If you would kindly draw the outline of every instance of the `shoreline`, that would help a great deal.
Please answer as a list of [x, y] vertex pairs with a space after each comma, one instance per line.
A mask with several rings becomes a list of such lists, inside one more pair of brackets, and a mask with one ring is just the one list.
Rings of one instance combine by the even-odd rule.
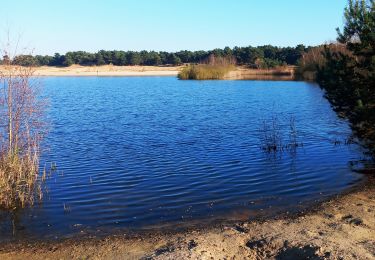
[[88, 77], [92, 76], [99, 77], [125, 77], [148, 76], [177, 76], [177, 75], [181, 67], [170, 67], [148, 66], [114, 66], [110, 65], [98, 66], [88, 67], [90, 66], [83, 66], [73, 65], [69, 67], [48, 67], [44, 66], [42, 67], [36, 68], [34, 75], [38, 77], [59, 76], [82, 77]]
[[[177, 77], [178, 73], [185, 67], [184, 65], [178, 66], [116, 66], [112, 65], [92, 66], [87, 66], [73, 65], [69, 67], [42, 66], [33, 68], [35, 70], [33, 74], [34, 77], [137, 77], [148, 76], [146, 77], [155, 76], [159, 77], [162, 76], [173, 76]], [[291, 66], [283, 68], [267, 69], [253, 69], [242, 66], [237, 66], [236, 69], [228, 73], [222, 80], [288, 80], [295, 80], [295, 67]], [[4, 69], [0, 64], [0, 72]]]
[[[34, 71], [33, 76], [38, 77], [87, 77], [92, 76], [99, 77], [120, 76], [118, 77], [137, 76], [177, 76], [178, 72], [183, 67], [179, 66], [168, 67], [166, 66], [115, 66], [111, 65], [95, 66], [87, 66], [73, 65], [69, 67], [63, 67], [45, 66], [37, 67], [33, 68]], [[0, 65], [0, 71], [4, 70]]]
[[289, 257], [295, 258], [308, 257], [324, 257], [328, 259], [336, 259], [342, 257], [346, 259], [370, 259], [375, 258], [375, 183], [368, 175], [369, 180], [363, 184], [348, 190], [301, 213], [291, 214], [286, 213], [270, 218], [197, 228], [188, 228], [182, 231], [158, 230], [139, 233], [120, 233], [103, 237], [88, 237], [72, 238], [59, 241], [19, 242], [0, 245], [0, 259], [38, 259], [42, 258], [61, 259], [109, 259], [113, 258], [136, 259], [142, 258], [165, 259], [191, 259], [228, 258], [237, 257], [255, 259]]
[[253, 69], [242, 66], [237, 66], [235, 70], [231, 71], [226, 75], [225, 74], [224, 80], [254, 80], [277, 81], [295, 81], [296, 77], [295, 73], [296, 67], [294, 66], [289, 66], [277, 68], [269, 69]]

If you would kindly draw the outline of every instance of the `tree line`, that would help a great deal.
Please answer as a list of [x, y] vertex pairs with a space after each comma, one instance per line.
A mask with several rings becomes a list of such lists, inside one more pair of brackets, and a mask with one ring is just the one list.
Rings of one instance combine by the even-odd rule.
[[[216, 57], [233, 57], [239, 65], [249, 65], [256, 68], [271, 68], [284, 65], [296, 65], [298, 60], [311, 48], [303, 45], [298, 45], [295, 47], [279, 47], [268, 45], [255, 47], [250, 46], [246, 47], [233, 47], [235, 48], [226, 47], [223, 49], [216, 49], [208, 51], [191, 51], [185, 50], [177, 52], [135, 51], [120, 51], [116, 50], [112, 51], [101, 50], [95, 53], [80, 51], [68, 52], [63, 55], [56, 53], [52, 56], [48, 55], [20, 55], [16, 57], [12, 61], [14, 65], [29, 66], [69, 66], [76, 64], [86, 66], [94, 66], [107, 65], [111, 64], [119, 66], [130, 65], [130, 66], [139, 65], [149, 66], [170, 65], [176, 66], [186, 63], [200, 63], [212, 55]], [[8, 58], [4, 56], [1, 62], [5, 63]]]

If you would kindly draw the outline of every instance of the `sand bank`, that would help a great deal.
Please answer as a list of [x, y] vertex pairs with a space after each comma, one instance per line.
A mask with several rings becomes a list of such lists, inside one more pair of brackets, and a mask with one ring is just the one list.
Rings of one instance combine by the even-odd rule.
[[[96, 66], [85, 66], [73, 65], [69, 67], [58, 67], [46, 66], [36, 67], [34, 74], [36, 76], [176, 76], [181, 68], [182, 67], [175, 67], [153, 66], [114, 66], [110, 65]], [[0, 71], [3, 69], [0, 65]]]
[[30, 243], [19, 243], [0, 246], [0, 259], [127, 259], [286, 259], [375, 259], [375, 188], [371, 185], [360, 190], [336, 198], [321, 205], [307, 213], [297, 216], [281, 217], [264, 221], [255, 221], [173, 233], [157, 232], [151, 234], [134, 236], [130, 237], [126, 234], [118, 235], [105, 238], [89, 238], [82, 240], [75, 239], [56, 242]]
[[[73, 65], [69, 67], [60, 67], [46, 66], [36, 67], [33, 75], [42, 77], [45, 76], [176, 76], [184, 66], [115, 66], [111, 65], [95, 66], [87, 66]], [[244, 66], [238, 66], [235, 70], [230, 72], [225, 76], [224, 80], [294, 80], [294, 67], [289, 67], [274, 69], [250, 69]], [[1, 66], [0, 67], [0, 72], [5, 69]]]

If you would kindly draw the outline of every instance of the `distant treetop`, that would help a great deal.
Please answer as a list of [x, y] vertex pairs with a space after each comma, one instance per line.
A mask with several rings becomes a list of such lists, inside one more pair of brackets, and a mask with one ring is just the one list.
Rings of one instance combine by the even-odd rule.
[[67, 52], [64, 56], [57, 53], [53, 56], [45, 55], [19, 55], [13, 61], [14, 64], [24, 66], [69, 66], [76, 64], [87, 66], [112, 64], [118, 66], [131, 65], [157, 66], [160, 65], [180, 65], [184, 63], [200, 63], [206, 61], [210, 56], [221, 57], [230, 57], [241, 65], [249, 65], [262, 68], [270, 68], [282, 65], [296, 65], [301, 56], [310, 49], [303, 45], [299, 45], [295, 47], [279, 47], [268, 45], [255, 47], [250, 46], [246, 47], [234, 47], [233, 49], [226, 47], [223, 49], [216, 49], [208, 51], [189, 51], [185, 50], [177, 52], [166, 52], [144, 51], [135, 52], [133, 51], [116, 51], [118, 50], [109, 51], [101, 50], [96, 53], [92, 53], [81, 51]]

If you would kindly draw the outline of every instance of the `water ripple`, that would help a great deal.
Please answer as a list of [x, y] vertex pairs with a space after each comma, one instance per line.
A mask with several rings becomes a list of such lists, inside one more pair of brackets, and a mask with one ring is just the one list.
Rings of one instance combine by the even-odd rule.
[[[182, 221], [180, 219], [222, 218], [232, 212], [251, 212], [253, 217], [262, 208], [297, 207], [299, 203], [307, 203], [323, 197], [335, 194], [361, 181], [362, 176], [352, 173], [347, 162], [363, 157], [359, 146], [332, 145], [334, 140], [345, 140], [351, 132], [347, 122], [337, 117], [323, 97], [322, 91], [315, 85], [301, 82], [231, 81], [179, 81], [174, 78], [157, 77], [147, 78], [70, 78], [46, 78], [44, 84], [52, 103], [50, 116], [53, 120], [53, 128], [45, 143], [49, 150], [42, 159], [42, 164], [56, 162], [59, 170], [47, 183], [49, 191], [41, 206], [22, 213], [20, 218], [27, 228], [22, 234], [34, 234], [38, 236], [74, 234], [85, 228], [138, 228]], [[272, 116], [278, 116], [284, 139], [288, 141], [289, 117], [295, 118], [299, 141], [305, 145], [294, 153], [266, 154], [260, 149], [260, 130], [263, 120], [271, 120]], [[1, 227], [4, 238], [11, 233], [9, 227]], [[76, 227], [79, 222], [81, 229]]]

